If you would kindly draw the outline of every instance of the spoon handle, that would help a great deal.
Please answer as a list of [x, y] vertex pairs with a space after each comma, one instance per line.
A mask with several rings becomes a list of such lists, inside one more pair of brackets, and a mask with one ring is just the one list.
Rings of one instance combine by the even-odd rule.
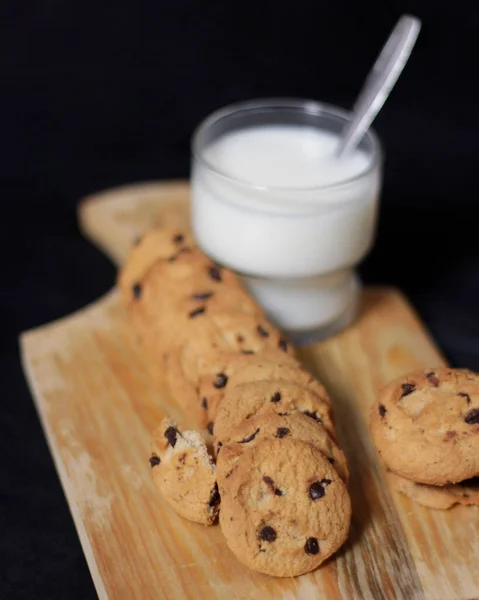
[[356, 147], [360, 140], [368, 129], [384, 103], [402, 71], [409, 57], [418, 36], [421, 26], [420, 19], [404, 14], [398, 21], [378, 57], [366, 80], [354, 106], [352, 118], [343, 131], [337, 152], [338, 158]]

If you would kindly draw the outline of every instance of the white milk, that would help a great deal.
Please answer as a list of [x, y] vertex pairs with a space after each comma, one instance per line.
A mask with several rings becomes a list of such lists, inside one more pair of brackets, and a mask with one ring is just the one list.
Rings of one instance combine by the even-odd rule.
[[324, 325], [340, 317], [353, 301], [358, 285], [351, 267], [360, 261], [372, 243], [376, 217], [380, 170], [371, 166], [371, 157], [358, 150], [340, 161], [333, 156], [339, 138], [318, 128], [287, 125], [267, 125], [242, 129], [225, 134], [203, 150], [201, 159], [196, 158], [193, 167], [192, 187], [193, 227], [199, 245], [215, 260], [247, 276], [245, 282], [271, 315], [283, 328], [291, 330], [309, 329]]

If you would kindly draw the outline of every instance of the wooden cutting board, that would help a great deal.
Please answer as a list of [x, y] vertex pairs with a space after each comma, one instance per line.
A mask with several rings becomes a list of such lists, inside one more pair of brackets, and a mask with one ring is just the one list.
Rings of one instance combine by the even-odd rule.
[[[479, 509], [458, 506], [447, 512], [428, 510], [387, 488], [367, 428], [368, 409], [380, 387], [390, 379], [417, 367], [435, 367], [445, 362], [409, 304], [397, 290], [386, 288], [366, 289], [361, 315], [354, 326], [333, 338], [300, 351], [305, 363], [327, 386], [333, 398], [340, 439], [350, 464], [353, 520], [349, 542], [318, 571], [295, 579], [276, 579], [247, 570], [229, 551], [218, 527], [208, 528], [187, 522], [172, 512], [158, 497], [152, 485], [148, 461], [150, 434], [165, 412], [188, 425], [165, 390], [153, 384], [149, 369], [124, 319], [116, 290], [76, 314], [20, 335], [23, 365], [99, 596], [116, 600], [279, 599], [399, 599], [464, 600], [479, 597]], [[184, 183], [150, 183], [114, 189], [87, 199], [79, 206], [79, 219], [84, 233], [120, 265], [132, 240], [154, 222], [184, 225], [188, 223], [188, 186]]]

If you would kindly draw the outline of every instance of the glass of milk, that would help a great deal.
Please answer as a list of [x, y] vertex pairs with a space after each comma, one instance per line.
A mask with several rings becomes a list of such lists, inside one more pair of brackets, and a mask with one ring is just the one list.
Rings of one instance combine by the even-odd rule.
[[229, 106], [214, 113], [201, 123], [193, 137], [192, 192], [192, 223], [197, 242], [204, 252], [217, 262], [236, 271], [273, 321], [298, 343], [330, 336], [351, 323], [358, 312], [360, 284], [354, 268], [371, 248], [374, 238], [381, 180], [381, 149], [376, 136], [370, 131], [352, 153], [341, 159], [334, 157], [340, 133], [351, 114], [336, 107], [305, 100], [272, 99], [247, 102]]

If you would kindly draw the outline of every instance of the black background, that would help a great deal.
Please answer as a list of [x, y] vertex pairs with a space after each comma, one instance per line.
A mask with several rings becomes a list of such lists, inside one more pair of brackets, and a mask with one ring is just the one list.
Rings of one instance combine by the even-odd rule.
[[148, 179], [187, 177], [189, 169], [189, 137], [196, 123], [213, 110], [230, 102], [262, 96], [288, 96], [314, 98], [350, 107], [377, 52], [400, 14], [408, 11], [422, 18], [423, 28], [413, 57], [375, 125], [386, 150], [385, 181], [377, 244], [361, 270], [366, 281], [397, 284], [408, 294], [453, 365], [479, 369], [478, 115], [479, 7], [478, 2], [321, 0], [286, 2], [177, 0], [173, 2], [82, 1], [46, 0], [41, 2], [3, 1], [0, 6], [0, 161], [2, 281], [1, 292], [2, 327], [1, 356], [0, 598], [85, 599], [97, 597], [19, 364], [17, 332], [68, 314], [99, 297], [112, 286], [116, 272], [107, 259], [80, 237], [75, 220], [75, 205], [81, 196], [114, 185]]

